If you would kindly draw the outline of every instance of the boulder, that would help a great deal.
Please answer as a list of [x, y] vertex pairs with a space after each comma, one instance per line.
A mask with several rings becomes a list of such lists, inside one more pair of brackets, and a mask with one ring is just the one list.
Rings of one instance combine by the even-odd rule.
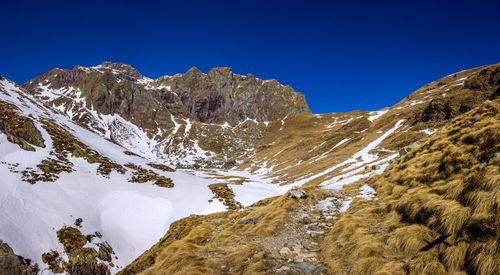
[[288, 195], [290, 198], [297, 199], [302, 199], [307, 198], [307, 196], [306, 192], [299, 188], [295, 187], [288, 191]]

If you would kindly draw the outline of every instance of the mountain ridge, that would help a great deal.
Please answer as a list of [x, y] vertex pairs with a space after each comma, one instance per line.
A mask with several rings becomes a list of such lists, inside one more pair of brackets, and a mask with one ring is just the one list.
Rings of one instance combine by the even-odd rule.
[[[270, 86], [270, 90], [259, 92], [265, 97], [267, 92], [272, 94], [277, 91], [285, 93], [292, 100], [297, 96], [299, 97], [296, 109], [290, 108], [291, 112], [310, 112], [303, 95], [293, 90], [290, 86], [280, 84], [274, 79], [268, 80], [264, 80], [254, 77], [251, 73], [245, 76], [233, 73], [231, 67], [215, 67], [210, 69], [208, 73], [203, 73], [195, 67], [191, 68], [183, 74], [179, 73], [172, 76], [164, 75], [155, 79], [151, 79], [142, 75], [139, 71], [128, 64], [105, 61], [99, 65], [91, 67], [76, 66], [71, 69], [54, 69], [33, 79], [26, 82], [23, 86], [37, 91], [37, 86], [49, 81], [51, 86], [55, 89], [59, 89], [66, 85], [74, 85], [76, 81], [80, 78], [83, 72], [87, 73], [96, 72], [107, 73], [112, 72], [119, 80], [134, 80], [139, 84], [143, 84], [148, 89], [155, 90], [153, 89], [177, 90], [171, 83], [172, 78], [176, 79], [175, 84], [182, 81], [193, 82], [199, 82], [201, 78], [203, 83], [191, 83], [193, 86], [183, 87], [179, 87], [179, 89], [186, 89], [190, 92], [197, 92], [197, 86], [204, 85], [220, 85], [214, 90], [208, 90], [207, 93], [214, 93], [217, 91], [224, 93], [235, 93], [230, 89], [225, 89], [225, 85], [231, 84], [229, 80], [240, 82], [248, 78], [248, 82], [256, 82], [261, 85]], [[232, 124], [236, 121], [247, 118], [263, 121], [272, 120], [280, 118], [285, 115], [269, 118], [244, 116], [233, 121], [227, 119], [219, 122], [229, 122]], [[208, 118], [202, 117], [201, 122], [211, 122]], [[245, 89], [261, 89], [252, 86]], [[279, 110], [279, 106], [273, 106], [274, 110]], [[196, 119], [201, 117], [190, 116], [190, 118]], [[203, 87], [208, 89], [211, 87]], [[203, 78], [209, 78], [208, 80]]]
[[[126, 64], [104, 62], [100, 65], [92, 67], [77, 66], [69, 70], [53, 70], [26, 83], [23, 87], [29, 90], [40, 100], [66, 114], [81, 125], [118, 143], [135, 153], [141, 155], [156, 156], [160, 158], [170, 156], [170, 164], [174, 166], [191, 167], [229, 166], [246, 154], [245, 147], [252, 146], [253, 141], [260, 136], [268, 121], [279, 119], [292, 113], [310, 112], [303, 95], [273, 80], [264, 81], [249, 75], [248, 77], [234, 74], [228, 67], [215, 68], [205, 74], [198, 70], [190, 70], [186, 73], [160, 77], [154, 80], [145, 77], [131, 66]], [[131, 145], [130, 137], [141, 137], [132, 142], [144, 144], [138, 149]], [[221, 140], [219, 135], [210, 135], [214, 131], [224, 132], [228, 138]], [[206, 153], [213, 158], [205, 158]]]

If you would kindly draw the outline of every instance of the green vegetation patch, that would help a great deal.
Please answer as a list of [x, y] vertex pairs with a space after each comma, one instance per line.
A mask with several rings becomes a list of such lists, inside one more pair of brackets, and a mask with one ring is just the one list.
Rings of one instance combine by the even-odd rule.
[[176, 170], [166, 165], [162, 164], [152, 163], [148, 163], [148, 165], [156, 169], [157, 169], [167, 172], [173, 172]]
[[78, 228], [65, 226], [57, 231], [57, 235], [58, 239], [63, 246], [68, 259], [67, 261], [63, 259], [58, 251], [52, 250], [43, 254], [42, 255], [42, 261], [47, 264], [52, 272], [57, 273], [67, 272], [69, 274], [110, 274], [109, 268], [103, 263], [98, 261], [98, 259], [108, 263], [111, 266], [115, 266], [112, 262], [112, 256], [114, 252], [111, 246], [106, 242], [95, 243], [99, 249], [97, 251], [93, 248], [84, 246], [92, 239], [88, 236], [84, 236]]
[[97, 173], [106, 177], [108, 177], [113, 170], [123, 174], [126, 170], [122, 166], [112, 161], [108, 158], [100, 154], [78, 140], [71, 134], [60, 126], [51, 121], [45, 120], [43, 124], [44, 129], [48, 132], [51, 137], [54, 149], [50, 152], [50, 156], [37, 165], [37, 170], [29, 168], [23, 171], [23, 180], [24, 180], [33, 184], [39, 181], [45, 181], [52, 182], [58, 179], [60, 173], [73, 171], [72, 164], [68, 159], [68, 155], [84, 158], [88, 163], [98, 163]]
[[215, 183], [217, 184], [213, 184], [209, 185], [210, 190], [213, 192], [215, 198], [219, 199], [228, 209], [232, 210], [236, 210], [242, 208], [242, 204], [237, 201], [234, 198], [235, 195], [232, 189], [225, 183]]
[[129, 182], [139, 183], [143, 183], [153, 181], [155, 185], [162, 187], [169, 188], [175, 187], [173, 181], [169, 178], [159, 175], [153, 171], [131, 163], [128, 163], [123, 166], [133, 170], [133, 174], [131, 178], [129, 178]]
[[35, 149], [32, 145], [44, 148], [45, 147], [44, 140], [39, 130], [35, 126], [32, 120], [28, 117], [20, 115], [14, 105], [4, 102], [0, 102], [0, 131], [7, 135], [8, 141], [19, 145], [24, 150], [31, 151], [35, 151]]

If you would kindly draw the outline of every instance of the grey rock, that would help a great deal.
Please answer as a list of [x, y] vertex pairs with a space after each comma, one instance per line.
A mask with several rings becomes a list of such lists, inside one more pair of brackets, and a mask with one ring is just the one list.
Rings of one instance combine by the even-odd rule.
[[399, 155], [400, 157], [404, 155], [409, 152], [417, 146], [417, 144], [415, 143], [413, 143], [411, 144], [407, 146], [406, 146], [399, 151]]
[[307, 196], [306, 192], [299, 188], [295, 187], [288, 191], [288, 195], [290, 198], [297, 199], [302, 199], [307, 198]]
[[282, 257], [288, 259], [293, 259], [295, 258], [297, 254], [289, 248], [287, 247], [282, 247], [279, 252]]
[[[172, 76], [163, 76], [153, 80], [145, 77], [130, 65], [109, 62], [105, 62], [98, 66], [89, 68], [78, 66], [68, 70], [55, 69], [25, 83], [23, 87], [47, 104], [61, 106], [62, 110], [71, 110], [73, 120], [93, 131], [101, 134], [110, 133], [110, 139], [121, 145], [126, 144], [127, 125], [115, 119], [110, 125], [100, 123], [89, 110], [93, 110], [100, 115], [118, 115], [126, 121], [132, 123], [158, 142], [169, 141], [161, 153], [181, 159], [198, 141], [198, 146], [206, 151], [208, 155], [195, 157], [193, 161], [186, 164], [181, 162], [171, 164], [180, 168], [210, 168], [215, 167], [228, 169], [238, 164], [238, 160], [244, 159], [249, 153], [247, 149], [252, 148], [259, 139], [263, 137], [266, 130], [265, 122], [281, 119], [287, 115], [310, 112], [304, 96], [290, 87], [282, 85], [274, 80], [266, 81], [256, 78], [252, 75], [244, 76], [233, 73], [230, 68], [225, 67], [212, 69], [206, 74], [194, 67], [185, 73]], [[53, 98], [43, 96], [44, 87], [51, 89], [73, 89], [66, 94]], [[192, 128], [186, 132], [182, 130], [173, 132], [177, 125], [188, 125], [187, 118]], [[232, 127], [218, 127], [227, 123]], [[75, 100], [75, 95], [86, 100]]]
[[286, 266], [283, 266], [281, 267], [275, 271], [279, 273], [283, 272], [287, 272], [290, 271], [290, 267]]
[[385, 233], [385, 230], [383, 228], [379, 227], [369, 227], [367, 230], [368, 233], [370, 234]]
[[323, 235], [325, 232], [322, 230], [306, 230], [306, 232], [305, 233], [311, 236], [319, 235]]
[[292, 268], [300, 269], [305, 270], [307, 270], [315, 272], [318, 272], [322, 269], [312, 264], [304, 262], [299, 262], [297, 263], [293, 263], [289, 265]]
[[35, 265], [31, 265], [31, 261], [23, 258], [15, 254], [13, 250], [4, 242], [0, 241], [0, 274], [20, 274], [24, 275], [33, 274], [38, 274], [38, 267]]

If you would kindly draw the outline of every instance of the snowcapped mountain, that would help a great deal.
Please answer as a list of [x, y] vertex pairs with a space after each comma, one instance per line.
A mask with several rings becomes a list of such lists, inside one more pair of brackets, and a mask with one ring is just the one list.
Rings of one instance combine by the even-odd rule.
[[[251, 258], [269, 254], [277, 262], [275, 247], [265, 252], [266, 242], [256, 234], [274, 232], [265, 225], [250, 230], [266, 217], [283, 218], [289, 205], [283, 194], [295, 187], [313, 188], [309, 201], [316, 202], [324, 197], [318, 193], [342, 191], [382, 173], [389, 166], [456, 118], [500, 95], [500, 64], [489, 65], [457, 73], [431, 83], [419, 89], [395, 105], [375, 112], [356, 111], [345, 113], [311, 114], [303, 95], [273, 80], [265, 81], [251, 75], [243, 76], [232, 73], [229, 68], [215, 68], [205, 74], [194, 67], [183, 74], [150, 79], [128, 65], [106, 62], [94, 67], [78, 67], [68, 70], [55, 69], [20, 86], [4, 78], [0, 79], [0, 220], [1, 258], [10, 260], [1, 270], [38, 269], [39, 273], [101, 274], [121, 272], [131, 275], [151, 267], [161, 249], [171, 249], [171, 238], [167, 230], [178, 230], [177, 220], [187, 217], [189, 231], [207, 217], [222, 224], [232, 216], [237, 233], [248, 237], [244, 248], [219, 255], [215, 246], [199, 251], [203, 241], [190, 240], [183, 245], [194, 250], [185, 254], [195, 258], [232, 260], [226, 255], [241, 254]], [[374, 197], [371, 187], [364, 185], [342, 201], [344, 213], [349, 209], [349, 199]], [[201, 262], [200, 266], [208, 265], [213, 273], [230, 272], [217, 263]], [[224, 217], [196, 216], [225, 211]], [[276, 211], [270, 214], [264, 210], [270, 202]], [[155, 266], [152, 274], [168, 270]], [[175, 272], [197, 272], [179, 267]], [[247, 266], [240, 271], [256, 271]], [[277, 266], [269, 263], [270, 272]], [[179, 233], [177, 241], [186, 236]]]
[[303, 95], [294, 91], [291, 87], [282, 85], [274, 80], [265, 81], [257, 78], [250, 74], [245, 76], [235, 74], [228, 68], [215, 68], [205, 74], [193, 67], [185, 73], [172, 76], [163, 76], [154, 80], [144, 76], [129, 65], [105, 62], [95, 67], [84, 67], [78, 66], [70, 70], [55, 69], [28, 82], [24, 87], [33, 92], [37, 99], [65, 114], [79, 124], [119, 144], [132, 152], [151, 159], [167, 159], [172, 166], [193, 167], [226, 167], [233, 166], [240, 155], [247, 155], [246, 149], [252, 146], [253, 142], [262, 135], [267, 122], [281, 118], [288, 114], [310, 112]]

